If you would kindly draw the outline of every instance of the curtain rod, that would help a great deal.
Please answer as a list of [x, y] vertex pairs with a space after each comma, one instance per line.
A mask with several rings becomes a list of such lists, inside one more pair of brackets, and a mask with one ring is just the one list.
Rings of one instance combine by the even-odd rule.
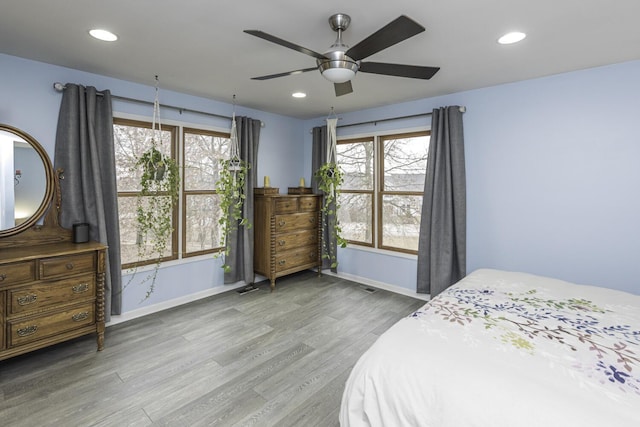
[[[430, 111], [426, 113], [422, 113], [411, 115], [388, 118], [376, 120], [367, 121], [363, 122], [353, 123], [342, 125], [338, 125], [337, 128], [342, 128], [362, 125], [369, 124], [376, 124], [382, 122], [392, 121], [412, 118], [421, 117], [425, 117], [433, 115]], [[462, 113], [466, 112], [466, 107], [462, 106], [458, 110]]]
[[[232, 117], [217, 114], [203, 111], [179, 107], [171, 105], [164, 104], [160, 104], [160, 107], [170, 109], [176, 110], [181, 114], [184, 112], [194, 113], [209, 116], [230, 120], [232, 120]], [[126, 97], [116, 95], [112, 95], [112, 98], [118, 100], [126, 102], [143, 104], [153, 106], [155, 103], [149, 101]], [[56, 91], [61, 92], [65, 89], [65, 85], [59, 82], [55, 82], [53, 86]], [[103, 94], [99, 92], [97, 93], [100, 97]]]

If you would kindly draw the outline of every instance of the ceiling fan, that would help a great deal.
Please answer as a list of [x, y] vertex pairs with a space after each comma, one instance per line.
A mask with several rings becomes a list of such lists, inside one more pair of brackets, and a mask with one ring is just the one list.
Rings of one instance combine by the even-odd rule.
[[352, 47], [343, 43], [342, 34], [349, 26], [351, 19], [347, 14], [338, 13], [331, 16], [329, 22], [332, 29], [337, 32], [337, 38], [335, 42], [327, 51], [322, 54], [258, 30], [244, 30], [249, 34], [316, 58], [316, 67], [303, 69], [251, 78], [255, 80], [265, 80], [317, 70], [328, 80], [334, 83], [336, 97], [353, 92], [351, 80], [357, 72], [423, 79], [429, 79], [438, 71], [439, 67], [416, 66], [412, 65], [361, 61], [366, 58], [391, 46], [425, 31], [425, 28], [406, 16], [402, 15]]

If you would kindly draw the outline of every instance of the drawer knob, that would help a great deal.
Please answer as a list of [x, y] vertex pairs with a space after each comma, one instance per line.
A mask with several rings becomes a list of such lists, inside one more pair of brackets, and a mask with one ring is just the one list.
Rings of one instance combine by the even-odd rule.
[[18, 329], [16, 334], [20, 337], [25, 337], [31, 335], [32, 335], [37, 332], [38, 326], [36, 325], [32, 325], [27, 327]]
[[88, 291], [89, 287], [88, 283], [82, 283], [72, 287], [72, 289], [73, 293], [77, 294], [82, 293]]
[[89, 317], [89, 313], [85, 311], [86, 312], [83, 312], [77, 313], [72, 316], [72, 320], [76, 322], [82, 321], [87, 319]]
[[74, 268], [74, 264], [71, 262], [67, 263], [66, 266], [67, 270], [72, 270]]
[[0, 282], [5, 280], [7, 276], [5, 275], [7, 274], [0, 274]]
[[17, 299], [18, 305], [23, 306], [31, 304], [37, 301], [37, 295], [35, 294], [30, 294], [25, 296], [19, 297]]
[[280, 260], [279, 262], [279, 266], [280, 264], [281, 266], [286, 264], [286, 261], [284, 260]]
[[316, 222], [315, 221], [315, 219], [313, 218], [309, 218], [309, 222], [312, 223]]
[[284, 220], [280, 220], [279, 223], [278, 223], [280, 227], [284, 226], [286, 223]]
[[284, 246], [286, 243], [286, 241], [284, 240], [279, 240], [278, 242], [279, 246]]

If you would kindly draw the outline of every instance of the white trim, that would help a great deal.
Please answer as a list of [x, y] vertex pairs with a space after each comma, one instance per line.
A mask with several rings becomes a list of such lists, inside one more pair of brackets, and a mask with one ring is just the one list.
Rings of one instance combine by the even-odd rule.
[[426, 301], [430, 301], [430, 295], [413, 292], [405, 288], [390, 284], [381, 282], [366, 278], [346, 273], [337, 273], [323, 271], [323, 274], [331, 275], [358, 283], [367, 285], [399, 294]]
[[356, 243], [349, 242], [345, 248], [339, 248], [339, 251], [350, 250], [368, 252], [386, 256], [412, 260], [417, 261], [417, 255], [398, 251], [394, 251], [387, 249], [376, 248], [371, 246], [367, 246]]
[[[238, 282], [232, 285], [225, 285], [177, 298], [123, 313], [122, 315], [111, 315], [111, 321], [105, 325], [108, 327], [123, 323], [142, 317], [166, 310], [202, 299], [229, 291], [239, 289], [247, 285], [243, 282]], [[335, 273], [324, 270], [322, 274], [329, 275], [392, 292], [425, 301], [430, 301], [430, 295], [413, 292], [405, 288], [346, 273]], [[262, 276], [256, 276], [256, 283], [259, 283], [258, 278]]]
[[112, 315], [110, 321], [105, 325], [108, 327], [169, 309], [215, 295], [241, 288], [246, 286], [245, 282], [244, 281], [229, 285], [218, 286], [207, 290], [187, 295], [138, 309], [126, 312], [121, 315]]

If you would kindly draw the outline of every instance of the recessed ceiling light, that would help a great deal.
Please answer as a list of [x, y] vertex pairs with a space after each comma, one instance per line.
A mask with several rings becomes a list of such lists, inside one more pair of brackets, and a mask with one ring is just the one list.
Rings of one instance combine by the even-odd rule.
[[516, 43], [523, 40], [526, 36], [526, 34], [521, 32], [511, 32], [504, 35], [498, 39], [498, 43], [503, 44], [511, 44]]
[[306, 93], [302, 92], [296, 92], [291, 95], [295, 98], [305, 98], [307, 96]]
[[115, 41], [119, 38], [115, 34], [109, 31], [102, 29], [93, 29], [89, 31], [90, 35], [95, 38], [104, 41]]

